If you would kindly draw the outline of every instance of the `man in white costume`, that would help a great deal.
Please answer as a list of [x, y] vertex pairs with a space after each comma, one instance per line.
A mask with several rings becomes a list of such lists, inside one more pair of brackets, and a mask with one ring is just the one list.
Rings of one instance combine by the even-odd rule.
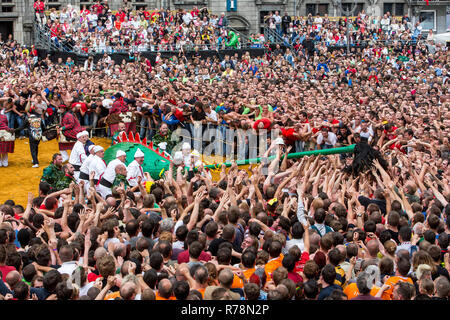
[[134, 161], [133, 161], [128, 165], [127, 170], [127, 178], [128, 182], [131, 187], [134, 187], [138, 185], [138, 177], [142, 177], [142, 182], [147, 181], [147, 179], [143, 171], [142, 165], [144, 161], [144, 153], [138, 148], [134, 155]]
[[96, 189], [98, 193], [98, 185], [100, 180], [106, 169], [106, 164], [104, 160], [103, 161], [104, 152], [104, 148], [98, 145], [96, 145], [93, 150], [95, 155], [94, 156], [90, 163], [89, 167], [89, 171], [90, 175], [93, 171], [94, 173], [93, 180], [95, 188], [97, 188]]
[[90, 145], [88, 148], [89, 154], [83, 162], [80, 168], [79, 179], [79, 180], [78, 184], [80, 181], [84, 181], [84, 186], [85, 192], [86, 194], [89, 189], [89, 166], [91, 162], [94, 157], [94, 149], [95, 145]]
[[77, 141], [74, 145], [71, 151], [69, 159], [69, 163], [73, 166], [75, 170], [74, 177], [77, 183], [79, 183], [80, 170], [81, 166], [86, 159], [87, 157], [84, 146], [85, 146], [87, 139], [88, 141], [89, 133], [86, 131], [81, 131], [76, 135], [77, 139]]
[[116, 167], [121, 164], [125, 165], [126, 157], [126, 153], [120, 149], [116, 154], [116, 159], [109, 162], [103, 175], [99, 182], [97, 189], [101, 196], [105, 199], [109, 195], [113, 193], [111, 189], [116, 176]]

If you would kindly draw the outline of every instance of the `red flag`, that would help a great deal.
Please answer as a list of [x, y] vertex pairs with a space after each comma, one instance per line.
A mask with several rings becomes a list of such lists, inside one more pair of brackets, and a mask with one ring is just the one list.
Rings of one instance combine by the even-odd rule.
[[429, 0], [425, 0], [427, 7], [429, 4]]

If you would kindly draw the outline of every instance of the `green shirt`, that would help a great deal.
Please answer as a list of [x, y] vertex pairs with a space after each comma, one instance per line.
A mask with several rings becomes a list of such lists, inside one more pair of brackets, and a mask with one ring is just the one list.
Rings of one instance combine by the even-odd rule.
[[168, 143], [165, 151], [168, 153], [171, 153], [172, 149], [175, 145], [175, 141], [172, 141], [171, 138], [171, 131], [169, 130], [167, 134], [163, 136], [159, 132], [154, 135], [152, 139], [153, 144], [154, 148], [157, 148], [159, 143], [164, 142]]
[[76, 184], [74, 177], [66, 175], [64, 175], [56, 182], [55, 187], [55, 189], [59, 191], [65, 189], [69, 187], [70, 183], [75, 182]]
[[64, 174], [61, 168], [59, 168], [52, 163], [48, 167], [44, 168], [42, 177], [41, 178], [41, 182], [47, 182], [54, 189], [56, 189], [58, 181], [64, 177]]
[[115, 188], [113, 187], [119, 187], [123, 182], [124, 188], [126, 191], [130, 186], [126, 177], [126, 176], [119, 174], [117, 174], [113, 182], [111, 189]]

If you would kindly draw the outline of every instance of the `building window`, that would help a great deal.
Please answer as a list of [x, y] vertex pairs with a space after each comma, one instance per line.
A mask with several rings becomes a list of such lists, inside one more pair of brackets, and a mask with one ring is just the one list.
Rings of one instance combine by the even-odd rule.
[[404, 14], [404, 3], [384, 3], [383, 6], [383, 14], [386, 14], [388, 11], [391, 15], [392, 16], [403, 16]]
[[383, 6], [383, 14], [385, 14], [389, 12], [392, 16], [393, 14], [393, 3], [384, 3]]
[[11, 6], [6, 7], [8, 6], [6, 6], [2, 6], [1, 11], [3, 13], [13, 12], [13, 7]]
[[[351, 15], [356, 16], [364, 9], [364, 3], [357, 3], [355, 9]], [[352, 3], [342, 3], [342, 16], [344, 16], [344, 12], [353, 8], [354, 4]]]
[[404, 14], [404, 3], [396, 3], [395, 6], [395, 15], [398, 16], [403, 16]]
[[306, 15], [309, 15], [310, 14], [314, 16], [316, 15], [316, 4], [306, 4]]
[[60, 10], [60, 5], [58, 4], [48, 4], [48, 9], [56, 8], [54, 9], [58, 11]]
[[319, 16], [323, 16], [326, 14], [328, 14], [328, 4], [317, 4], [309, 3], [311, 4], [306, 4], [306, 15], [312, 14], [310, 15], [314, 16], [319, 15]]
[[436, 11], [432, 10], [427, 10], [425, 11], [421, 11], [420, 14], [419, 20], [421, 23], [422, 29], [423, 31], [427, 31], [431, 29], [436, 32]]

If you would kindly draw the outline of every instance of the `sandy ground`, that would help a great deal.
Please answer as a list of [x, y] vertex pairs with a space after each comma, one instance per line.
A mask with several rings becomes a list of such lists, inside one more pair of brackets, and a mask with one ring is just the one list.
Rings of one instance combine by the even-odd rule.
[[[32, 192], [34, 196], [38, 196], [38, 186], [44, 168], [48, 166], [51, 160], [53, 154], [58, 152], [58, 143], [56, 139], [39, 143], [39, 168], [32, 168], [31, 155], [30, 153], [28, 139], [18, 140], [15, 141], [15, 152], [9, 155], [9, 167], [0, 167], [0, 203], [4, 203], [5, 201], [10, 199], [25, 207], [26, 205], [28, 192]], [[111, 140], [106, 138], [93, 138], [92, 141], [96, 144], [103, 146], [106, 150], [111, 144]], [[211, 156], [203, 159], [207, 164], [218, 163], [225, 160], [224, 158]], [[220, 174], [220, 170], [215, 170], [211, 173], [214, 181], [219, 180]], [[247, 169], [249, 166], [241, 166], [240, 169]], [[250, 175], [251, 172], [247, 170]]]
[[[52, 155], [58, 152], [58, 143], [56, 139], [39, 143], [39, 168], [32, 168], [32, 160], [29, 148], [28, 139], [18, 140], [15, 141], [15, 148], [14, 153], [9, 154], [9, 167], [0, 167], [0, 204], [10, 199], [25, 207], [26, 205], [28, 192], [32, 192], [37, 197], [39, 181], [43, 170], [50, 163]], [[93, 138], [92, 141], [106, 148], [110, 146], [111, 140], [106, 138]]]

